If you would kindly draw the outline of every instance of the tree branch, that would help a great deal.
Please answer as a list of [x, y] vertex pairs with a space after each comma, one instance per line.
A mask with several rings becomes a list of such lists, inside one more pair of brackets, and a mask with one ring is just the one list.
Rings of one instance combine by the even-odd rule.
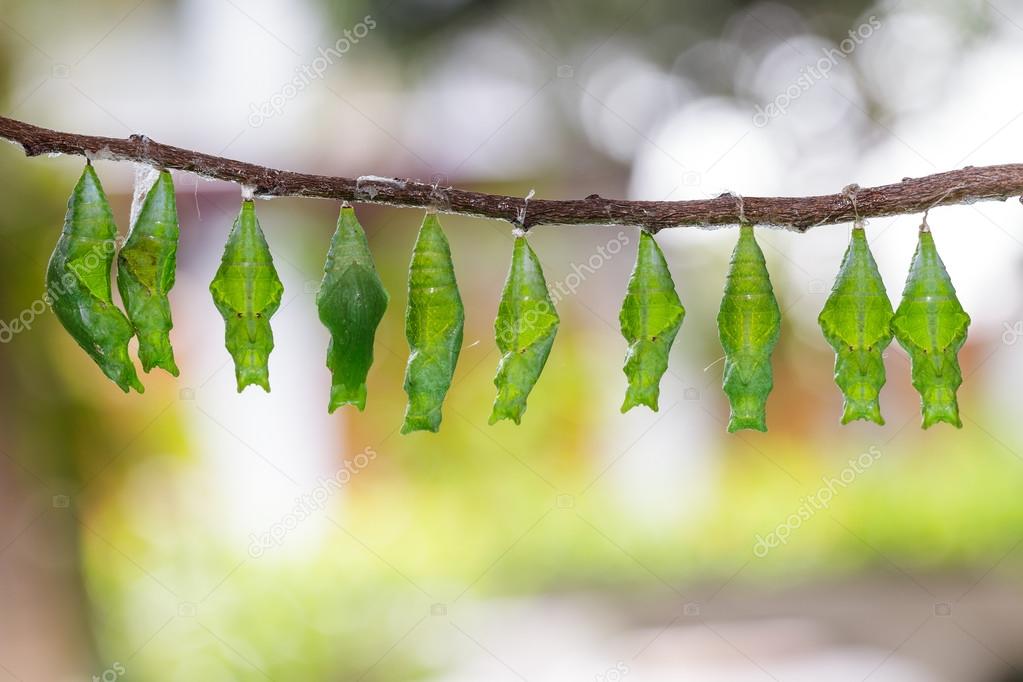
[[441, 212], [505, 220], [527, 227], [551, 224], [611, 224], [641, 226], [653, 230], [684, 226], [712, 227], [739, 223], [741, 215], [752, 224], [788, 228], [802, 233], [815, 226], [849, 222], [857, 216], [865, 218], [922, 212], [935, 206], [1003, 199], [1023, 195], [1023, 164], [965, 168], [871, 188], [851, 186], [839, 194], [789, 198], [720, 196], [715, 198], [681, 201], [631, 201], [606, 199], [594, 194], [579, 200], [542, 200], [475, 192], [414, 181], [366, 176], [357, 179], [306, 174], [264, 167], [162, 144], [138, 134], [125, 139], [81, 135], [55, 131], [0, 116], [0, 136], [20, 145], [28, 157], [44, 154], [71, 154], [99, 160], [119, 160], [139, 162], [161, 168], [182, 170], [251, 187], [258, 196], [301, 196], [408, 207], [431, 208]]

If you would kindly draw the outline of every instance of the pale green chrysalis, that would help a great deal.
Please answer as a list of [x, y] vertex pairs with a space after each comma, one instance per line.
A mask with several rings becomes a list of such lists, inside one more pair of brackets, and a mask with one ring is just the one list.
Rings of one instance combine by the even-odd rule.
[[409, 271], [406, 319], [406, 336], [410, 349], [404, 385], [409, 400], [401, 430], [403, 434], [418, 430], [438, 431], [442, 417], [442, 404], [450, 386], [463, 341], [464, 309], [457, 285], [449, 245], [436, 215], [431, 213], [424, 218], [414, 249]]
[[168, 293], [174, 285], [179, 229], [172, 178], [168, 171], [162, 171], [147, 194], [126, 241], [118, 256], [117, 283], [125, 308], [139, 341], [139, 357], [144, 371], [148, 373], [153, 367], [161, 367], [175, 377], [179, 375], [168, 334], [173, 325]]
[[773, 290], [763, 253], [756, 241], [753, 225], [742, 225], [738, 242], [732, 254], [723, 297], [717, 319], [720, 339], [725, 353], [723, 388], [730, 401], [731, 413], [727, 428], [730, 433], [744, 428], [766, 431], [766, 400], [773, 386], [771, 355], [780, 335], [781, 314]]
[[135, 333], [127, 318], [112, 302], [110, 271], [116, 247], [117, 233], [112, 212], [101, 184], [91, 163], [87, 164], [69, 199], [63, 230], [48, 263], [46, 277], [46, 294], [58, 319], [74, 339], [93, 359], [107, 376], [126, 392], [132, 387], [141, 394], [144, 390], [127, 350], [128, 342]]
[[844, 405], [841, 423], [846, 424], [853, 420], [870, 420], [882, 426], [885, 422], [880, 412], [879, 393], [886, 381], [883, 353], [892, 340], [891, 322], [894, 312], [862, 227], [858, 225], [853, 228], [851, 238], [831, 293], [817, 319], [824, 336], [836, 353], [834, 377], [844, 396]]
[[316, 300], [320, 320], [332, 334], [327, 353], [327, 367], [332, 371], [332, 383], [328, 411], [332, 413], [341, 405], [354, 404], [361, 412], [365, 407], [367, 394], [366, 379], [373, 360], [373, 346], [376, 330], [385, 312], [389, 298], [376, 271], [365, 234], [352, 208], [344, 204], [341, 209], [337, 225], [324, 266], [324, 274]]
[[550, 352], [560, 321], [548, 291], [540, 263], [524, 236], [518, 236], [515, 240], [511, 265], [504, 287], [495, 324], [495, 334], [498, 347], [502, 354], [494, 381], [498, 391], [488, 423], [493, 424], [502, 419], [510, 419], [519, 425], [530, 392], [541, 374]]
[[956, 355], [966, 340], [970, 318], [959, 302], [948, 274], [936, 250], [932, 233], [923, 225], [919, 233], [919, 239], [901, 301], [892, 322], [895, 337], [910, 356], [912, 384], [921, 395], [923, 420], [922, 425], [925, 430], [940, 420], [961, 429], [956, 393], [963, 380]]
[[654, 411], [658, 411], [659, 383], [668, 366], [669, 352], [683, 321], [685, 310], [678, 295], [664, 255], [651, 234], [643, 230], [640, 235], [635, 266], [629, 280], [619, 317], [622, 334], [629, 343], [624, 370], [629, 382], [626, 397], [621, 409], [623, 413], [637, 405], [645, 405]]
[[225, 321], [225, 336], [226, 346], [234, 361], [238, 393], [253, 383], [269, 392], [268, 357], [274, 346], [270, 319], [280, 306], [283, 287], [273, 263], [272, 255], [257, 219], [253, 200], [243, 200], [240, 212], [234, 223], [225, 246], [221, 264], [210, 286], [210, 291], [218, 310]]

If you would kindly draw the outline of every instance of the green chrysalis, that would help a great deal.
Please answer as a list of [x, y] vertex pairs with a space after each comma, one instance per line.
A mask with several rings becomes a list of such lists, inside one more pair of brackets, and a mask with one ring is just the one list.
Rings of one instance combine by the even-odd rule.
[[132, 326], [125, 316], [112, 302], [110, 272], [115, 250], [117, 233], [112, 212], [100, 182], [91, 163], [87, 164], [69, 199], [63, 230], [48, 263], [46, 278], [47, 296], [60, 322], [75, 340], [93, 359], [107, 376], [126, 393], [132, 387], [141, 394], [144, 390], [128, 353], [127, 346], [133, 334]]
[[515, 240], [511, 265], [504, 287], [495, 324], [495, 334], [498, 347], [502, 354], [494, 381], [498, 391], [488, 423], [493, 424], [502, 419], [510, 419], [519, 425], [530, 392], [541, 374], [550, 352], [560, 321], [548, 291], [540, 263], [524, 236], [518, 236]]
[[274, 346], [270, 318], [279, 308], [283, 292], [283, 286], [274, 267], [272, 256], [256, 216], [253, 200], [243, 200], [240, 212], [234, 223], [225, 246], [221, 264], [209, 288], [217, 308], [226, 322], [225, 340], [227, 349], [234, 359], [238, 393], [253, 383], [269, 392], [268, 357]]
[[175, 377], [179, 375], [168, 334], [172, 326], [168, 293], [174, 284], [179, 231], [172, 178], [168, 171], [162, 171], [145, 198], [137, 218], [118, 256], [117, 284], [128, 316], [139, 339], [139, 357], [144, 371], [148, 373], [153, 367], [161, 367]]
[[745, 429], [767, 430], [765, 412], [767, 398], [773, 386], [770, 357], [780, 335], [781, 314], [773, 292], [763, 253], [755, 239], [753, 225], [741, 225], [739, 240], [732, 254], [722, 301], [717, 319], [720, 339], [725, 353], [723, 388], [730, 401], [731, 413], [727, 428], [729, 432]]
[[442, 403], [451, 384], [463, 339], [464, 311], [455, 276], [449, 245], [436, 215], [427, 213], [420, 230], [411, 259], [408, 284], [408, 305], [406, 313], [406, 336], [410, 349], [404, 384], [409, 400], [401, 433], [419, 430], [439, 431]]
[[320, 319], [332, 334], [327, 353], [327, 367], [332, 371], [332, 383], [328, 411], [332, 413], [341, 405], [354, 404], [360, 411], [364, 409], [367, 395], [366, 380], [373, 358], [373, 344], [376, 330], [385, 312], [389, 298], [376, 271], [365, 234], [350, 206], [344, 205], [341, 209], [337, 225], [324, 266], [324, 274], [316, 300]]
[[886, 378], [882, 354], [892, 340], [891, 322], [894, 312], [875, 261], [868, 245], [864, 229], [858, 225], [853, 228], [850, 242], [831, 293], [818, 319], [824, 337], [836, 353], [834, 377], [844, 396], [844, 407], [841, 423], [845, 424], [858, 419], [872, 421], [880, 425], [886, 423], [881, 415], [878, 396]]
[[922, 398], [923, 428], [928, 428], [940, 420], [961, 428], [956, 392], [963, 380], [956, 355], [965, 342], [970, 319], [958, 300], [947, 272], [936, 250], [932, 234], [926, 226], [921, 226], [919, 239], [901, 301], [892, 322], [895, 337], [910, 356], [912, 383]]
[[622, 334], [629, 343], [624, 370], [629, 382], [626, 397], [621, 409], [623, 413], [637, 405], [645, 405], [654, 411], [658, 411], [659, 383], [668, 366], [669, 352], [682, 323], [685, 313], [663, 254], [653, 237], [643, 229], [640, 234], [636, 263], [628, 283], [626, 294], [619, 317]]

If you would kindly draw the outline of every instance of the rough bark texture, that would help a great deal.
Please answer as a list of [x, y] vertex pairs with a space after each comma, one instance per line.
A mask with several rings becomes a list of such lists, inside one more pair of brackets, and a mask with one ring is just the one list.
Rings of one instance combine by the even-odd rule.
[[300, 196], [433, 209], [439, 212], [506, 220], [527, 227], [551, 224], [609, 224], [641, 226], [655, 232], [663, 228], [687, 226], [712, 227], [748, 222], [755, 225], [779, 227], [804, 232], [812, 227], [853, 221], [856, 215], [865, 218], [921, 212], [935, 206], [1003, 199], [1023, 195], [1023, 164], [969, 167], [871, 188], [851, 187], [841, 193], [807, 197], [739, 197], [725, 194], [714, 198], [682, 201], [629, 201], [604, 198], [594, 194], [579, 200], [545, 200], [480, 193], [409, 180], [366, 176], [359, 178], [332, 177], [274, 169], [162, 144], [138, 134], [125, 139], [81, 135], [54, 131], [0, 116], [0, 136], [20, 145], [28, 156], [56, 153], [86, 156], [90, 158], [142, 162], [159, 168], [182, 170], [251, 187], [259, 196]]

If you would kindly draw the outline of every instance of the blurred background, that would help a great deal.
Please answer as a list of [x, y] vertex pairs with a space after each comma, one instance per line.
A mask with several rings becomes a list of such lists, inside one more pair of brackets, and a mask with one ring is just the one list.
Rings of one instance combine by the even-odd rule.
[[[521, 426], [487, 426], [497, 359], [492, 325], [512, 246], [509, 224], [444, 217], [467, 313], [465, 343], [439, 434], [402, 435], [406, 267], [422, 214], [417, 211], [357, 206], [392, 302], [377, 337], [367, 410], [327, 413], [326, 334], [313, 302], [338, 205], [322, 200], [277, 199], [256, 204], [286, 290], [270, 362], [272, 394], [253, 388], [238, 396], [219, 318], [207, 290], [240, 199], [238, 187], [175, 172], [182, 229], [172, 337], [182, 376], [147, 375], [145, 395], [124, 395], [97, 370], [40, 302], [45, 270], [82, 158], [26, 159], [17, 147], [0, 144], [0, 320], [28, 328], [3, 336], [0, 357], [0, 680], [785, 680], [1023, 680], [1023, 445], [1018, 381], [1023, 367], [1023, 211], [1017, 201], [937, 209], [929, 215], [939, 249], [973, 323], [963, 352], [962, 431], [941, 425], [923, 432], [905, 353], [892, 344], [882, 404], [888, 426], [839, 425], [841, 396], [831, 379], [833, 356], [815, 325], [848, 239], [848, 226], [759, 234], [784, 314], [766, 433], [728, 434], [715, 317], [734, 231], [669, 230], [659, 234], [687, 313], [662, 384], [661, 410], [618, 413], [626, 389], [617, 313], [635, 252], [636, 230], [614, 227], [539, 228], [530, 236], [557, 299], [562, 327]], [[277, 167], [327, 174], [411, 177], [480, 190], [545, 198], [604, 196], [651, 199], [826, 193], [964, 166], [1023, 161], [1023, 4], [1014, 0], [519, 2], [489, 1], [96, 0], [87, 4], [4, 0], [0, 17], [0, 110], [7, 116], [58, 129], [120, 137], [142, 132], [162, 142]], [[873, 220], [867, 231], [891, 297], [898, 302], [921, 216]], [[136, 168], [127, 163], [97, 162], [123, 234], [128, 224]]]

